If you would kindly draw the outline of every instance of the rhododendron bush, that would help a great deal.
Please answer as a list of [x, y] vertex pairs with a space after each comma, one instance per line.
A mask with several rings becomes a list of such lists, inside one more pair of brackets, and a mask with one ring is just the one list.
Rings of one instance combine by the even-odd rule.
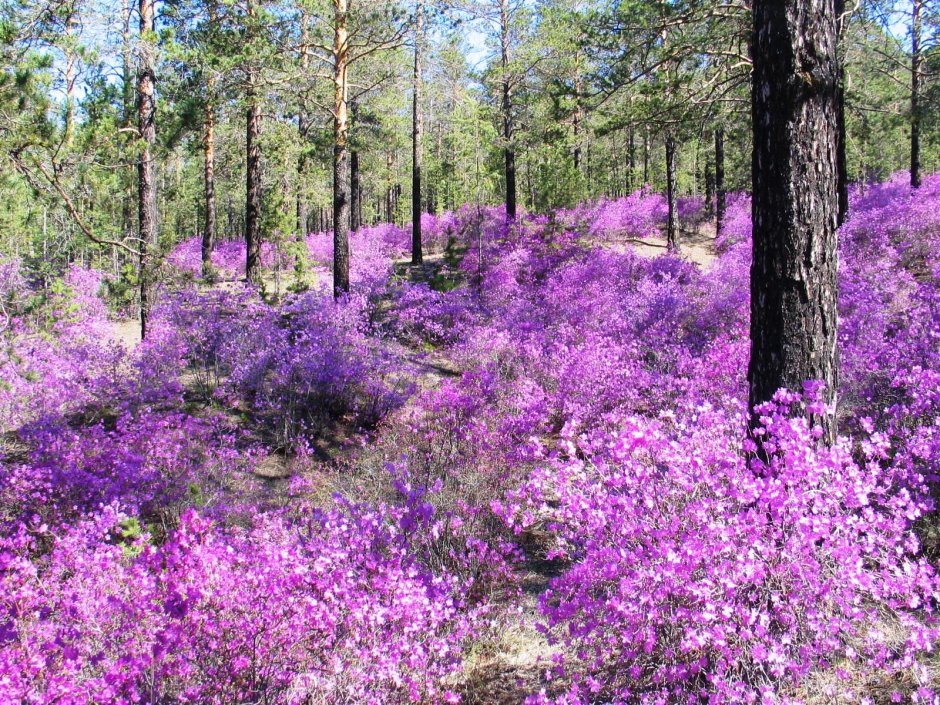
[[[939, 588], [934, 501], [940, 472], [940, 219], [940, 176], [931, 176], [913, 193], [903, 174], [885, 183], [856, 186], [840, 241], [840, 440], [825, 449], [805, 412], [820, 413], [817, 383], [781, 393], [759, 411], [760, 454], [745, 427], [751, 221], [748, 195], [731, 194], [712, 262], [701, 266], [676, 253], [642, 258], [628, 244], [665, 231], [665, 199], [651, 190], [507, 223], [504, 208], [472, 206], [425, 219], [426, 264], [409, 268], [410, 231], [385, 223], [351, 234], [352, 294], [334, 302], [330, 283], [331, 233], [264, 248], [263, 266], [284, 270], [306, 256], [310, 290], [275, 297], [238, 282], [199, 282], [199, 243], [186, 240], [171, 253], [167, 266], [192, 275], [171, 277], [161, 291], [146, 341], [130, 347], [116, 341], [97, 272], [75, 266], [41, 289], [21, 262], [1, 262], [0, 432], [0, 701], [35, 703], [425, 703], [489, 701], [473, 685], [505, 635], [536, 621], [543, 659], [518, 670], [526, 700], [535, 703], [686, 703], [935, 702]], [[213, 278], [234, 279], [244, 266], [244, 245], [228, 242], [216, 248]], [[709, 211], [703, 199], [689, 196], [678, 204], [681, 230], [700, 228]]]
[[[431, 574], [416, 562], [404, 527], [423, 521], [421, 507], [365, 509], [349, 505], [341, 510], [314, 513], [300, 525], [267, 516], [249, 531], [224, 530], [190, 513], [160, 546], [153, 546], [118, 509], [108, 506], [67, 529], [32, 524], [3, 539], [0, 560], [3, 592], [0, 601], [3, 647], [0, 651], [0, 697], [6, 702], [201, 702], [434, 702], [450, 696], [440, 684], [459, 664], [461, 646], [472, 629], [473, 615], [462, 610], [461, 585], [452, 579]], [[45, 555], [40, 563], [32, 557], [40, 550]]]
[[[919, 654], [930, 652], [938, 635], [932, 619], [940, 584], [930, 563], [913, 557], [918, 545], [909, 526], [929, 508], [920, 482], [881, 462], [887, 446], [885, 437], [873, 436], [863, 442], [861, 463], [856, 462], [847, 442], [828, 450], [817, 449], [806, 421], [786, 413], [796, 396], [782, 394], [762, 411], [763, 428], [773, 445], [770, 461], [746, 460], [740, 444], [729, 443], [725, 417], [706, 405], [685, 421], [624, 417], [617, 432], [586, 435], [550, 465], [536, 471], [514, 497], [520, 508], [510, 519], [521, 530], [533, 522], [545, 522], [558, 538], [552, 554], [575, 564], [540, 597], [550, 637], [571, 647], [563, 665], [575, 673], [570, 690], [551, 702], [698, 702], [702, 693], [721, 702], [767, 702], [770, 695], [787, 693], [814, 668], [838, 661], [891, 671], [913, 668]], [[904, 638], [896, 642], [894, 620], [907, 628]], [[550, 699], [536, 695], [532, 703]]]

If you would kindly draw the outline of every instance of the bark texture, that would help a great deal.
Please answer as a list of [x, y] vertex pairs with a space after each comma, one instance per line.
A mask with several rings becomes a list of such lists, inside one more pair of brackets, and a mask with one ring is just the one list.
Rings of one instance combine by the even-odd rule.
[[261, 109], [255, 88], [251, 86], [248, 96], [249, 106], [247, 110], [246, 127], [246, 144], [247, 152], [246, 175], [245, 238], [246, 246], [246, 281], [256, 283], [260, 281], [260, 260], [261, 240], [260, 223], [262, 204], [262, 167], [260, 141], [261, 119]]
[[512, 80], [509, 72], [510, 52], [510, 23], [509, 0], [500, 0], [500, 51], [502, 73], [501, 86], [501, 106], [504, 147], [504, 155], [507, 219], [511, 221], [515, 220], [517, 212], [516, 202], [517, 198], [515, 152], [513, 144], [514, 133], [512, 91]]
[[845, 68], [844, 33], [846, 21], [845, 0], [835, 0], [835, 9], [837, 25], [838, 47], [837, 127], [838, 139], [837, 163], [838, 191], [839, 200], [837, 222], [839, 226], [843, 224], [848, 213], [849, 200], [848, 187], [847, 142], [845, 115], [845, 91], [846, 73]]
[[423, 3], [419, 0], [416, 11], [413, 84], [413, 118], [412, 141], [412, 253], [411, 262], [415, 265], [423, 263], [422, 240], [422, 151], [421, 147], [422, 127], [421, 100], [422, 78], [421, 68], [423, 32]]
[[717, 128], [715, 132], [715, 212], [716, 234], [720, 232], [724, 222], [724, 218], [726, 210], [726, 195], [724, 161], [724, 132], [723, 128]]
[[[828, 386], [821, 400], [835, 404], [838, 377], [837, 324], [837, 247], [836, 234], [838, 210], [837, 161], [838, 138], [837, 113], [838, 68], [836, 42], [835, 0], [758, 0], [754, 1], [752, 113], [754, 147], [752, 169], [753, 260], [751, 270], [751, 356], [748, 372], [750, 405], [768, 401], [781, 386], [801, 392], [805, 380], [821, 380]], [[830, 443], [835, 437], [835, 416], [826, 413], [813, 419], [824, 427], [824, 439]]]
[[204, 231], [202, 236], [201, 249], [202, 272], [205, 277], [211, 272], [211, 257], [214, 246], [216, 227], [215, 168], [214, 134], [215, 118], [214, 106], [211, 98], [207, 102], [205, 108], [204, 141], [204, 188], [205, 214]]
[[912, 0], [911, 49], [910, 144], [910, 183], [913, 188], [919, 188], [921, 184], [920, 125], [921, 127], [920, 86], [922, 55], [921, 51], [922, 35], [922, 18], [923, 0]]
[[676, 142], [673, 134], [668, 133], [665, 139], [666, 171], [667, 219], [667, 249], [671, 252], [678, 252], [679, 248], [676, 200], [677, 186], [676, 163]]
[[153, 265], [151, 261], [156, 244], [157, 201], [156, 195], [154, 149], [156, 138], [155, 48], [152, 42], [154, 30], [154, 0], [139, 0], [140, 33], [141, 37], [137, 90], [138, 128], [143, 147], [138, 164], [139, 281], [141, 338], [146, 337], [152, 300]]
[[334, 0], [334, 90], [333, 203], [334, 256], [333, 261], [334, 296], [339, 297], [349, 291], [349, 202], [348, 117], [348, 53], [349, 49], [348, 30], [348, 0]]

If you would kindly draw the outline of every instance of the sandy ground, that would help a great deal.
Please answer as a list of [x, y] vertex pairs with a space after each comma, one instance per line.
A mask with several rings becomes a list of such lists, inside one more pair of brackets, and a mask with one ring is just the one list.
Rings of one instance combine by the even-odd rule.
[[[701, 225], [695, 231], [682, 231], [679, 236], [680, 256], [685, 258], [703, 267], [708, 267], [716, 258], [714, 245], [715, 237], [714, 223], [708, 222]], [[643, 257], [654, 257], [666, 253], [666, 245], [664, 239], [647, 237], [612, 243], [611, 248], [621, 251], [631, 248]]]
[[110, 339], [124, 347], [127, 350], [133, 350], [141, 340], [140, 329], [140, 322], [136, 319], [120, 319], [111, 321]]

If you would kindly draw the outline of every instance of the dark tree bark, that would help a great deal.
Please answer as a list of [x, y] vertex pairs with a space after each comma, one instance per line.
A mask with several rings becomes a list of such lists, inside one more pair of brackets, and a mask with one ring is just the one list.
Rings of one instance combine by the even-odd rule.
[[422, 153], [421, 145], [422, 125], [421, 102], [422, 77], [421, 70], [421, 54], [423, 35], [423, 3], [419, 0], [417, 4], [416, 13], [413, 80], [412, 176], [412, 254], [411, 261], [414, 266], [423, 263], [422, 242]]
[[720, 233], [722, 227], [724, 223], [724, 219], [726, 208], [726, 195], [724, 161], [724, 131], [722, 127], [715, 130], [715, 196], [716, 200], [715, 211], [716, 234]]
[[912, 0], [911, 50], [910, 140], [910, 183], [913, 188], [919, 188], [921, 183], [920, 128], [921, 124], [920, 105], [920, 81], [922, 57], [921, 47], [922, 35], [922, 16], [923, 0]]
[[353, 233], [361, 227], [361, 176], [359, 152], [355, 149], [351, 149], [349, 154], [350, 158], [350, 229]]
[[350, 290], [349, 276], [350, 265], [349, 256], [349, 208], [348, 111], [348, 69], [349, 47], [347, 23], [348, 19], [348, 0], [334, 0], [334, 14], [335, 20], [333, 53], [334, 67], [334, 139], [333, 162], [333, 232], [334, 236], [333, 285], [334, 296], [338, 298]]
[[574, 141], [573, 158], [573, 165], [576, 172], [580, 170], [582, 149], [581, 144], [581, 126], [583, 118], [582, 95], [581, 54], [580, 49], [576, 49], [574, 72], [574, 96], [575, 104], [572, 117], [573, 123], [573, 137]]
[[714, 211], [715, 189], [715, 179], [712, 161], [706, 159], [704, 171], [705, 193], [706, 211], [711, 215]]
[[139, 0], [140, 33], [141, 37], [137, 95], [138, 107], [138, 127], [143, 146], [138, 166], [139, 275], [140, 321], [142, 340], [146, 335], [152, 301], [153, 266], [151, 261], [156, 243], [157, 202], [156, 195], [154, 149], [156, 138], [155, 118], [156, 110], [155, 77], [155, 48], [153, 44], [154, 22], [154, 0]]
[[254, 87], [250, 86], [248, 94], [249, 106], [247, 110], [246, 131], [247, 162], [246, 167], [246, 197], [245, 220], [246, 264], [246, 281], [256, 283], [260, 281], [260, 250], [261, 244], [260, 221], [262, 205], [262, 170], [260, 145], [261, 109]]
[[[310, 127], [310, 119], [305, 98], [301, 96], [298, 113], [298, 135], [301, 147], [297, 163], [297, 200], [296, 204], [297, 236], [300, 240], [306, 236], [309, 219], [309, 208], [305, 185], [306, 178], [308, 135]], [[300, 54], [301, 72], [306, 74], [309, 67], [309, 18], [306, 12], [303, 12], [301, 18], [301, 49]]]
[[298, 170], [298, 188], [296, 208], [297, 228], [298, 238], [304, 238], [307, 232], [307, 225], [309, 221], [309, 206], [306, 197], [304, 186], [304, 182], [306, 174], [306, 155], [302, 152], [298, 159], [297, 172]]
[[678, 252], [679, 248], [676, 206], [677, 187], [676, 168], [676, 145], [674, 136], [671, 132], [666, 134], [665, 143], [666, 168], [667, 222], [667, 249], [671, 252]]
[[512, 140], [514, 136], [512, 92], [512, 82], [509, 73], [510, 51], [510, 27], [509, 0], [499, 0], [500, 14], [500, 38], [502, 75], [501, 84], [501, 105], [504, 148], [506, 200], [506, 212], [508, 221], [514, 221], [517, 213], [516, 198], [517, 193], [516, 180], [515, 151]]
[[846, 20], [845, 13], [845, 0], [835, 0], [835, 8], [837, 24], [838, 42], [837, 48], [838, 54], [837, 118], [837, 132], [838, 136], [837, 153], [837, 182], [839, 199], [837, 224], [841, 226], [847, 216], [849, 204], [848, 193], [847, 138], [845, 116], [845, 66], [844, 51], [842, 47]]
[[[215, 168], [214, 170], [214, 137], [215, 115], [211, 94], [205, 106], [204, 141], [204, 182], [205, 218], [201, 246], [201, 260], [203, 277], [209, 275], [211, 271], [211, 257], [214, 246], [216, 227]], [[210, 94], [212, 90], [211, 84], [209, 90]]]
[[649, 140], [649, 133], [648, 128], [645, 127], [643, 139], [643, 181], [644, 185], [649, 185]]
[[630, 126], [628, 137], [628, 163], [627, 186], [628, 191], [632, 191], [634, 188], [635, 174], [635, 157], [636, 157], [634, 128]]
[[[132, 134], [135, 117], [135, 101], [134, 80], [132, 64], [131, 28], [132, 9], [130, 0], [122, 0], [122, 7], [122, 111], [123, 125], [126, 135]], [[134, 234], [135, 226], [133, 213], [135, 209], [135, 168], [133, 163], [129, 162], [127, 172], [122, 174], [124, 182], [124, 192], [122, 206], [122, 232], [124, 240], [129, 240]], [[119, 251], [115, 248], [115, 257]]]
[[[261, 236], [260, 230], [263, 193], [260, 136], [262, 113], [258, 92], [256, 67], [249, 65], [248, 72], [246, 131], [246, 194], [245, 217], [246, 267], [246, 281], [250, 283], [259, 283], [261, 279], [260, 264]], [[255, 0], [248, 0], [247, 11], [249, 17], [252, 21], [256, 15]]]
[[[751, 354], [748, 372], [750, 406], [769, 400], [780, 387], [801, 391], [805, 380], [822, 380], [827, 386], [820, 401], [835, 404], [838, 378], [837, 323], [837, 113], [838, 67], [836, 48], [835, 0], [754, 0], [752, 112], [754, 148], [752, 170], [753, 261], [751, 271]], [[835, 415], [821, 414], [812, 419], [822, 426], [826, 443], [835, 438]]]

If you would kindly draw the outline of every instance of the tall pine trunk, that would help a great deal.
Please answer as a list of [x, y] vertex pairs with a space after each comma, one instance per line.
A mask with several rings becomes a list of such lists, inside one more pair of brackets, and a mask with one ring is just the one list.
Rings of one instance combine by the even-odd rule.
[[512, 93], [512, 82], [509, 73], [510, 51], [510, 25], [509, 0], [499, 0], [500, 14], [500, 52], [502, 73], [501, 84], [501, 106], [504, 148], [505, 184], [506, 194], [506, 212], [508, 221], [515, 220], [517, 211], [516, 202], [516, 181], [515, 150], [512, 142], [514, 135]]
[[[835, 404], [838, 378], [837, 325], [837, 226], [838, 206], [837, 161], [838, 66], [836, 48], [835, 0], [755, 0], [753, 11], [753, 73], [752, 96], [753, 148], [752, 178], [753, 256], [751, 272], [751, 354], [748, 372], [750, 406], [769, 400], [780, 387], [802, 392], [805, 380], [820, 380], [827, 385], [820, 401]], [[822, 428], [824, 441], [832, 443], [836, 432], [834, 414], [824, 413], [812, 417]]]
[[715, 187], [716, 203], [715, 212], [716, 234], [719, 234], [723, 226], [726, 209], [726, 195], [725, 180], [724, 157], [724, 128], [716, 128], [715, 133]]
[[140, 312], [140, 326], [142, 340], [146, 335], [152, 301], [153, 264], [152, 259], [156, 245], [157, 202], [156, 195], [154, 149], [156, 139], [155, 118], [156, 105], [155, 84], [155, 48], [153, 41], [155, 28], [154, 0], [139, 0], [140, 38], [140, 62], [138, 72], [138, 128], [143, 147], [138, 164], [139, 280]]
[[921, 184], [920, 129], [921, 124], [920, 105], [920, 80], [922, 57], [921, 51], [922, 33], [922, 16], [923, 0], [912, 0], [911, 50], [911, 85], [910, 108], [910, 183], [913, 188], [918, 188]]
[[629, 129], [628, 140], [628, 171], [626, 183], [628, 191], [632, 191], [634, 188], [635, 176], [635, 138], [634, 129], [631, 125]]
[[[309, 209], [305, 185], [306, 175], [308, 135], [310, 123], [305, 99], [301, 96], [298, 117], [298, 135], [301, 147], [297, 162], [296, 213], [296, 227], [298, 239], [303, 239], [307, 233]], [[301, 52], [300, 57], [301, 71], [305, 76], [309, 67], [309, 19], [305, 11], [301, 17]]]
[[258, 283], [261, 277], [260, 268], [260, 256], [261, 242], [260, 223], [262, 204], [262, 170], [260, 140], [261, 120], [261, 108], [252, 76], [247, 98], [249, 102], [246, 118], [246, 145], [247, 151], [246, 174], [245, 238], [246, 248], [246, 282]]
[[667, 217], [667, 249], [671, 252], [678, 252], [679, 248], [676, 205], [677, 189], [676, 166], [676, 149], [675, 136], [669, 131], [665, 139], [666, 173]]
[[[134, 78], [132, 72], [131, 24], [132, 10], [130, 0], [122, 0], [122, 99], [123, 125], [126, 135], [131, 135], [135, 117]], [[124, 240], [128, 240], [134, 235], [134, 191], [135, 171], [133, 163], [128, 163], [128, 168], [122, 175], [124, 182], [124, 192], [122, 200], [122, 232]], [[115, 248], [115, 258], [119, 253]], [[119, 273], [115, 267], [115, 274]]]
[[360, 228], [362, 223], [361, 194], [361, 170], [359, 154], [358, 150], [352, 148], [349, 153], [350, 169], [350, 229], [353, 233]]
[[412, 174], [412, 254], [411, 261], [414, 266], [423, 263], [422, 242], [422, 151], [421, 147], [422, 125], [421, 102], [422, 77], [421, 70], [421, 54], [423, 35], [423, 2], [419, 0], [417, 4], [416, 13], [414, 59], [413, 84]]
[[205, 211], [204, 231], [202, 236], [201, 251], [202, 274], [207, 277], [211, 272], [211, 257], [214, 247], [216, 227], [215, 170], [214, 164], [215, 160], [214, 141], [215, 113], [212, 95], [213, 86], [211, 80], [207, 89], [209, 93], [205, 107], [204, 140], [204, 189]]
[[583, 118], [583, 113], [581, 96], [582, 92], [581, 57], [580, 50], [576, 48], [574, 70], [574, 96], [575, 104], [573, 112], [573, 138], [574, 142], [573, 157], [573, 165], [576, 172], [580, 170], [582, 149], [581, 142], [581, 126]]
[[348, 136], [348, 53], [347, 0], [334, 0], [334, 44], [333, 49], [334, 71], [334, 138], [333, 161], [333, 217], [334, 251], [333, 262], [334, 296], [339, 297], [349, 291], [349, 204], [348, 191], [349, 185]]
[[835, 0], [835, 8], [837, 23], [838, 80], [837, 97], [837, 132], [838, 136], [837, 153], [837, 181], [839, 201], [837, 222], [840, 227], [847, 216], [849, 203], [848, 194], [847, 138], [845, 116], [845, 83], [846, 79], [844, 41], [845, 25], [847, 21], [845, 14], [845, 0]]

